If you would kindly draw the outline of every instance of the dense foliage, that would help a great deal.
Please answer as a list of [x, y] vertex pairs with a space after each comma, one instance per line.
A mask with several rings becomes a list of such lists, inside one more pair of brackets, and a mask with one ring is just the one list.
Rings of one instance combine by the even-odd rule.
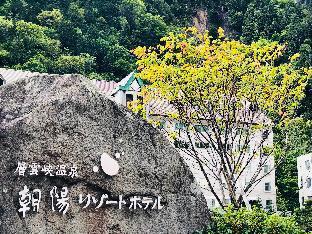
[[294, 213], [294, 216], [297, 222], [300, 226], [302, 229], [306, 231], [306, 233], [312, 233], [312, 204], [310, 200], [309, 202], [307, 202], [304, 209], [296, 209]]
[[[67, 73], [74, 72], [86, 74], [93, 78], [110, 79], [120, 79], [135, 68], [135, 60], [129, 51], [139, 45], [153, 45], [170, 30], [182, 25], [191, 25], [193, 17], [205, 18], [200, 21], [206, 21], [211, 32], [216, 32], [218, 27], [222, 26], [228, 35], [235, 38], [241, 38], [246, 42], [257, 40], [262, 37], [289, 43], [289, 55], [301, 51], [303, 55], [300, 64], [306, 66], [311, 65], [311, 32], [311, 9], [306, 5], [296, 4], [290, 1], [264, 0], [244, 0], [240, 1], [228, 0], [224, 1], [198, 0], [193, 1], [187, 0], [176, 1], [168, 0], [118, 0], [114, 1], [104, 0], [87, 1], [75, 0], [36, 1], [30, 0], [5, 0], [0, 2], [0, 66], [11, 67], [36, 71], [56, 73]], [[203, 16], [198, 16], [199, 11], [208, 12]]]
[[145, 3], [141, 0], [93, 1], [51, 1], [53, 2], [24, 0], [12, 1], [8, 0], [1, 4], [0, 9], [1, 16], [0, 21], [0, 66], [14, 67], [43, 72], [68, 73], [75, 72], [108, 79], [114, 79], [121, 78], [134, 68], [134, 60], [129, 51], [136, 45], [153, 44], [165, 33], [168, 27], [162, 17], [149, 11]]
[[303, 118], [296, 118], [287, 123], [287, 125], [282, 128], [277, 128], [275, 132], [275, 154], [277, 158], [284, 158], [283, 163], [277, 168], [277, 172], [278, 202], [278, 209], [286, 211], [293, 211], [297, 207], [299, 207], [298, 178], [297, 165], [297, 156], [298, 156], [312, 152], [312, 125], [311, 121]]
[[250, 210], [243, 208], [235, 211], [232, 207], [228, 207], [225, 212], [217, 210], [215, 210], [212, 214], [211, 220], [207, 227], [204, 230], [196, 232], [198, 234], [260, 234], [301, 234], [305, 233], [303, 229], [298, 225], [293, 217], [284, 217], [277, 214], [270, 214], [266, 212], [259, 208], [255, 208]]

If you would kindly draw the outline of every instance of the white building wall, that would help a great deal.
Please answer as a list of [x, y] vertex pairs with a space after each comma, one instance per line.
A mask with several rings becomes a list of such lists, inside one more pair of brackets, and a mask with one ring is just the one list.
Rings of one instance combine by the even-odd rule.
[[120, 90], [116, 92], [113, 97], [113, 100], [117, 103], [125, 106], [126, 105], [125, 100], [125, 95], [124, 91]]
[[137, 100], [138, 94], [140, 91], [140, 86], [136, 79], [135, 79], [130, 86], [129, 90], [125, 91], [121, 90], [116, 91], [113, 95], [112, 99], [117, 103], [122, 105], [127, 106], [126, 100], [126, 96], [128, 95], [132, 95], [133, 96], [133, 100]]
[[312, 153], [304, 155], [303, 155], [297, 158], [298, 181], [299, 193], [299, 199], [300, 207], [302, 208], [304, 207], [304, 203], [308, 200], [312, 200], [312, 185], [311, 187], [312, 179]]
[[[273, 170], [269, 174], [264, 177], [250, 192], [244, 195], [245, 199], [244, 200], [246, 203], [250, 201], [259, 201], [264, 209], [269, 209], [268, 204], [270, 204], [271, 209], [276, 210], [276, 187], [275, 180], [274, 157], [272, 156], [267, 156], [269, 157], [267, 165], [269, 166], [269, 170]], [[207, 182], [204, 175], [201, 171], [199, 166], [195, 159], [190, 156], [181, 149], [178, 149], [191, 169], [198, 184], [201, 188], [206, 199], [209, 208], [213, 208], [220, 207], [214, 195], [210, 190]], [[257, 170], [258, 166], [259, 159], [255, 158], [255, 159], [251, 161], [250, 165], [246, 170], [240, 177], [237, 184], [239, 190], [243, 191], [247, 181], [249, 182], [251, 178]], [[229, 197], [228, 192], [224, 191], [225, 196], [222, 196], [221, 188], [218, 181], [211, 176], [209, 179], [213, 185], [214, 189], [217, 193], [218, 197], [224, 197], [224, 199], [229, 201]], [[205, 149], [198, 148], [196, 149], [202, 157], [207, 159], [211, 158], [210, 154], [214, 154], [213, 149]], [[266, 145], [271, 146], [273, 145], [273, 134], [271, 133], [266, 141]], [[256, 136], [253, 142], [250, 143], [252, 151], [254, 146], [262, 139]], [[174, 129], [173, 125], [172, 125], [167, 122], [166, 127], [169, 131], [173, 131]], [[265, 188], [266, 183], [270, 183], [269, 184], [271, 188], [270, 191], [266, 191]], [[268, 173], [264, 173], [264, 167], [260, 173], [258, 178]], [[182, 135], [183, 136], [179, 139], [188, 142], [187, 137]], [[206, 170], [209, 171], [208, 167]]]

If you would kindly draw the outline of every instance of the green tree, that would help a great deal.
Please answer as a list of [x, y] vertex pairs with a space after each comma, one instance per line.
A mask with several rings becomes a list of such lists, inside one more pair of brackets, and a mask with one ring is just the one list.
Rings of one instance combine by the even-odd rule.
[[253, 41], [259, 40], [260, 38], [271, 39], [279, 39], [278, 35], [281, 30], [280, 19], [278, 13], [278, 7], [273, 0], [261, 0], [259, 1], [254, 1], [249, 4], [244, 17], [242, 29], [242, 40], [245, 42], [250, 43]]
[[[309, 61], [312, 58], [307, 58], [312, 55], [310, 50], [309, 52], [309, 48], [303, 48], [302, 45], [311, 45], [312, 31], [311, 27], [312, 21], [312, 8], [308, 8], [304, 6], [300, 6], [298, 10], [295, 14], [290, 15], [290, 19], [288, 19], [288, 23], [283, 30], [281, 39], [286, 42], [287, 42], [288, 46], [289, 54], [292, 54], [297, 52], [301, 49], [305, 58], [306, 56], [306, 60], [307, 64], [302, 63], [301, 65], [305, 65], [309, 66], [311, 65]], [[306, 54], [307, 51], [309, 55]]]
[[296, 209], [294, 213], [294, 216], [297, 222], [306, 233], [311, 233], [312, 231], [312, 205], [311, 201], [308, 201], [303, 209]]
[[[272, 128], [279, 125], [293, 116], [294, 112], [300, 101], [304, 96], [304, 92], [308, 79], [311, 75], [312, 71], [307, 69], [297, 69], [291, 62], [285, 63], [277, 63], [284, 51], [285, 47], [274, 42], [261, 41], [247, 45], [238, 41], [225, 39], [223, 30], [219, 28], [219, 39], [212, 39], [207, 32], [203, 34], [198, 33], [196, 29], [188, 29], [176, 34], [172, 33], [161, 40], [161, 44], [154, 48], [139, 47], [134, 51], [139, 59], [137, 63], [139, 72], [138, 76], [151, 83], [143, 93], [145, 106], [151, 99], [162, 98], [169, 101], [176, 111], [172, 113], [165, 113], [173, 120], [184, 124], [189, 147], [186, 153], [195, 159], [204, 175], [209, 189], [213, 194], [221, 207], [225, 207], [225, 197], [217, 193], [216, 186], [212, 186], [212, 179], [218, 183], [218, 188], [225, 188], [234, 206], [240, 208], [243, 204], [243, 196], [249, 192], [265, 176], [260, 173], [270, 159], [269, 155], [273, 152], [268, 143]], [[239, 179], [255, 157], [257, 161], [257, 168], [251, 178], [250, 183], [241, 188], [238, 183]], [[195, 141], [210, 143], [208, 154], [203, 154], [197, 149], [191, 136], [195, 136]], [[206, 126], [203, 136], [192, 127], [196, 124], [202, 124]], [[250, 144], [256, 140], [257, 143], [249, 153], [248, 149]], [[212, 156], [209, 152], [212, 148], [215, 152]], [[295, 60], [298, 55], [291, 58]], [[204, 156], [210, 155], [211, 159]]]
[[38, 14], [37, 18], [40, 23], [40, 25], [45, 26], [51, 27], [54, 28], [58, 27], [60, 23], [61, 23], [63, 19], [63, 15], [60, 10], [61, 9], [54, 9], [51, 11], [43, 11], [39, 14]]
[[[59, 1], [49, 1], [51, 2], [41, 1], [23, 0], [15, 1], [7, 0], [0, 3], [0, 13], [7, 16], [7, 19], [12, 19], [13, 29], [9, 30], [10, 38], [6, 34], [2, 34], [6, 42], [1, 44], [1, 58], [2, 65], [18, 68], [29, 69], [41, 71], [48, 71], [55, 73], [60, 71], [58, 62], [60, 56], [80, 56], [80, 54], [88, 54], [95, 58], [92, 72], [98, 73], [100, 77], [108, 77], [111, 79], [121, 79], [133, 69], [136, 61], [129, 51], [138, 45], [150, 45], [157, 42], [165, 33], [167, 29], [167, 25], [161, 16], [150, 12], [143, 1], [135, 0], [118, 0], [114, 2], [106, 0], [86, 1], [73, 0]], [[33, 27], [32, 32], [29, 30], [27, 35], [23, 33], [21, 27], [17, 27], [16, 24], [21, 24], [22, 20], [27, 28]], [[55, 43], [54, 54], [48, 53], [48, 48], [42, 46], [46, 46], [51, 42]], [[13, 52], [22, 49], [18, 59], [18, 53]], [[23, 44], [21, 39], [25, 39], [28, 44]], [[43, 36], [47, 37], [45, 42], [43, 42]], [[63, 67], [61, 70], [71, 70]], [[77, 57], [74, 57], [75, 62]]]
[[14, 66], [14, 68], [23, 70], [27, 70], [36, 72], [47, 73], [51, 71], [51, 69], [53, 62], [52, 60], [48, 58], [41, 54], [36, 54], [35, 56], [29, 59], [28, 60], [28, 61], [22, 64], [18, 64]]
[[[122, 17], [122, 32], [125, 37], [125, 42], [128, 46], [132, 47], [138, 44], [141, 45], [148, 45], [155, 44], [159, 39], [165, 35], [167, 27], [166, 23], [163, 20], [159, 15], [153, 15], [147, 11], [144, 1], [140, 0], [123, 0], [120, 6], [120, 10]], [[132, 36], [126, 36], [130, 34]]]
[[275, 154], [277, 158], [283, 158], [283, 163], [277, 167], [276, 174], [276, 182], [278, 189], [278, 204], [279, 210], [288, 211], [294, 211], [294, 209], [299, 207], [298, 182], [297, 161], [297, 157], [304, 154], [311, 152], [312, 138], [312, 125], [311, 121], [301, 118], [296, 118], [287, 123], [286, 125], [281, 128], [276, 129], [275, 134], [275, 144], [276, 150]]
[[94, 71], [95, 62], [95, 58], [91, 56], [88, 54], [82, 54], [78, 56], [64, 55], [62, 55], [56, 60], [54, 64], [53, 63], [54, 68], [53, 70], [60, 74], [65, 74], [63, 73], [69, 74], [76, 73], [85, 75], [90, 73]]
[[35, 56], [42, 55], [51, 58], [58, 56], [61, 52], [61, 44], [59, 40], [55, 39], [54, 31], [46, 27], [41, 26], [21, 20], [19, 21], [14, 21], [6, 19], [3, 16], [0, 20], [0, 29], [1, 33], [0, 38], [1, 48], [6, 51], [7, 51], [7, 55], [4, 60], [1, 61], [3, 66], [13, 66], [26, 63], [30, 60], [33, 60]]

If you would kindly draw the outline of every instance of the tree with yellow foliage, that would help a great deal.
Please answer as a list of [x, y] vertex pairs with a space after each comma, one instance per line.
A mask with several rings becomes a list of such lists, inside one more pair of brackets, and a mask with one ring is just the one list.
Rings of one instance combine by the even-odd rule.
[[[174, 107], [172, 113], [165, 113], [171, 121], [179, 122], [185, 126], [184, 131], [169, 135], [176, 139], [183, 138], [188, 147], [181, 147], [183, 151], [196, 160], [210, 190], [222, 208], [226, 206], [225, 197], [230, 197], [231, 203], [237, 208], [243, 205], [244, 199], [266, 175], [272, 172], [273, 168], [263, 174], [263, 168], [273, 156], [272, 131], [274, 127], [287, 122], [292, 116], [300, 101], [304, 96], [304, 91], [308, 80], [311, 76], [311, 69], [296, 69], [293, 65], [293, 61], [297, 59], [299, 55], [294, 55], [288, 63], [283, 63], [281, 59], [285, 46], [276, 42], [260, 41], [247, 45], [235, 40], [225, 39], [223, 30], [219, 28], [219, 38], [213, 39], [208, 32], [200, 33], [194, 28], [189, 28], [177, 33], [171, 33], [166, 37], [161, 39], [161, 43], [154, 48], [138, 47], [133, 51], [138, 58], [138, 76], [151, 84], [142, 91], [144, 105], [138, 105], [143, 108], [153, 99], [165, 99]], [[242, 186], [240, 180], [249, 168], [251, 163], [255, 168], [249, 182]], [[207, 147], [198, 148], [198, 142]]]

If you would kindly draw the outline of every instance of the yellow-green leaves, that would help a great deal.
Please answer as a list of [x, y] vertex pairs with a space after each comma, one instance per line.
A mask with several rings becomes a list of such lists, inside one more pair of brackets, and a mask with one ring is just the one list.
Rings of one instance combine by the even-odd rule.
[[[243, 193], [250, 192], [261, 178], [259, 172], [272, 155], [272, 128], [274, 124], [285, 123], [292, 116], [304, 95], [306, 85], [312, 74], [311, 69], [299, 69], [295, 67], [293, 62], [299, 55], [293, 56], [289, 62], [282, 63], [281, 57], [285, 49], [284, 45], [263, 40], [247, 45], [241, 42], [225, 38], [223, 29], [218, 28], [218, 37], [214, 39], [210, 37], [208, 32], [200, 33], [194, 28], [188, 28], [179, 33], [171, 33], [161, 40], [161, 44], [153, 48], [145, 48], [139, 47], [133, 52], [138, 56], [139, 77], [148, 81], [151, 85], [146, 87], [143, 93], [145, 105], [141, 105], [142, 109], [154, 100], [167, 100], [174, 108], [166, 109], [174, 113], [160, 113], [168, 120], [185, 124], [189, 127], [178, 133], [178, 137], [169, 131], [169, 139], [185, 140], [185, 135], [188, 135], [188, 143], [194, 146], [187, 150], [189, 155], [200, 158], [204, 157], [206, 161], [197, 160], [200, 164], [204, 164], [210, 176], [214, 174], [220, 186], [225, 186], [235, 207], [239, 207], [242, 203], [241, 195], [236, 188], [246, 169], [256, 159], [258, 169], [253, 174], [249, 183], [242, 188]], [[210, 144], [213, 154], [206, 154], [196, 148], [196, 143]], [[200, 124], [207, 126], [208, 132], [202, 134], [192, 130], [192, 126]], [[221, 206], [225, 205], [221, 195], [214, 194]], [[215, 180], [211, 179], [207, 176], [206, 180], [215, 184]], [[195, 138], [195, 146], [193, 143], [191, 136]], [[212, 165], [211, 163], [218, 165], [221, 169]]]
[[[278, 60], [283, 54], [285, 46], [263, 40], [247, 45], [238, 41], [225, 39], [223, 29], [218, 29], [218, 39], [212, 40], [208, 33], [200, 33], [194, 28], [188, 28], [177, 34], [171, 33], [161, 40], [162, 44], [154, 48], [139, 47], [133, 51], [139, 59], [137, 63], [140, 71], [139, 76], [152, 84], [153, 90], [158, 92], [162, 97], [173, 102], [192, 103], [211, 103], [225, 107], [229, 105], [236, 109], [246, 100], [257, 106], [258, 109], [272, 117], [281, 116], [291, 116], [304, 95], [304, 91], [307, 81], [311, 76], [311, 69], [302, 70], [294, 68], [291, 62], [279, 64]], [[292, 56], [291, 61], [297, 59], [299, 54]]]

